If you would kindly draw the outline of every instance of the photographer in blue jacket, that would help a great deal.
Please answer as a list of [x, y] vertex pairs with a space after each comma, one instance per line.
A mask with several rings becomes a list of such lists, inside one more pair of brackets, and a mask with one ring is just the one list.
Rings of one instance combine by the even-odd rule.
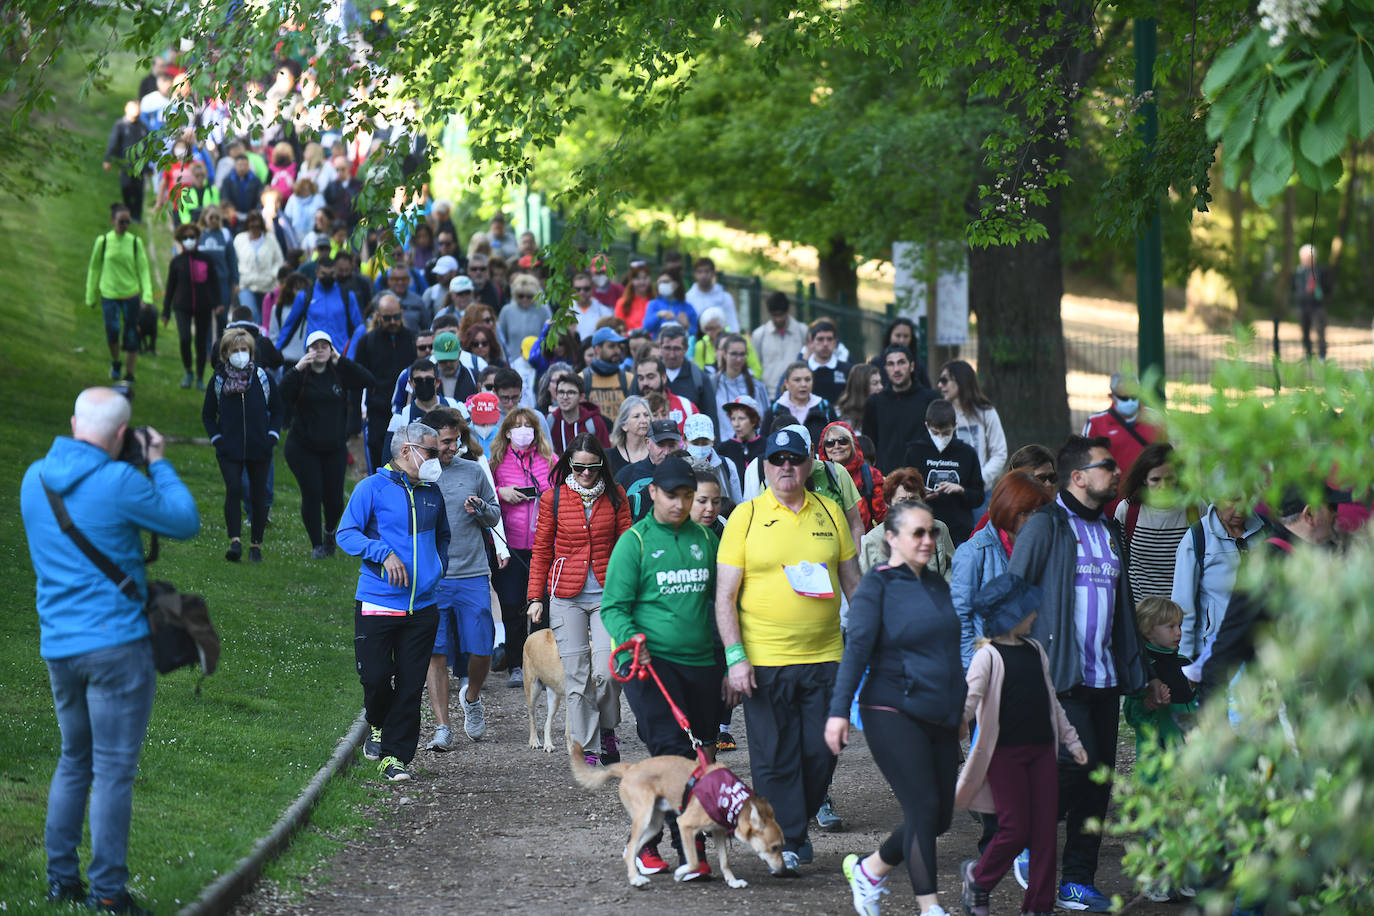
[[[127, 857], [134, 780], [152, 708], [156, 675], [144, 604], [147, 596], [142, 529], [179, 540], [195, 536], [200, 523], [194, 499], [165, 457], [164, 438], [151, 428], [130, 431], [131, 403], [115, 388], [90, 388], [78, 396], [71, 421], [72, 437], [56, 437], [47, 455], [27, 468], [21, 487], [21, 511], [37, 582], [36, 603], [40, 626], [40, 652], [47, 665], [61, 737], [61, 754], [49, 790], [45, 835], [49, 903], [81, 902], [98, 911], [147, 913], [129, 899]], [[122, 590], [60, 528], [44, 485], [60, 499], [75, 528], [133, 581]], [[91, 857], [88, 869], [89, 897], [81, 880], [78, 857], [89, 794]], [[134, 465], [147, 463], [147, 476]]]
[[355, 596], [355, 657], [364, 692], [365, 712], [371, 731], [363, 746], [365, 758], [380, 761], [379, 772], [391, 782], [410, 780], [407, 768], [417, 748], [420, 725], [420, 700], [438, 625], [437, 586], [447, 567], [450, 528], [438, 480], [442, 472], [436, 430], [417, 421], [393, 431], [391, 461], [355, 486], [336, 533], [338, 548], [362, 559]]

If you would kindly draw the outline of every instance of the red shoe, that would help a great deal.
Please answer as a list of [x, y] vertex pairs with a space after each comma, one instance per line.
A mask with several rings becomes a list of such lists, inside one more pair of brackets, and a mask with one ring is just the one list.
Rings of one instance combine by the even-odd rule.
[[636, 857], [636, 868], [641, 875], [647, 876], [665, 873], [671, 870], [669, 864], [661, 858], [656, 847], [644, 847]]
[[703, 859], [698, 865], [695, 870], [684, 873], [678, 880], [685, 882], [696, 880], [709, 880], [712, 876], [711, 868], [707, 862]]

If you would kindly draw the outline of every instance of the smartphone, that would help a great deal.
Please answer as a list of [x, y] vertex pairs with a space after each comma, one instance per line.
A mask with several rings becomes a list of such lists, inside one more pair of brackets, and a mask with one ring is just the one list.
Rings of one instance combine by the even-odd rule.
[[528, 486], [526, 487], [515, 487], [516, 491], [527, 498], [536, 498], [539, 494], [536, 486]]

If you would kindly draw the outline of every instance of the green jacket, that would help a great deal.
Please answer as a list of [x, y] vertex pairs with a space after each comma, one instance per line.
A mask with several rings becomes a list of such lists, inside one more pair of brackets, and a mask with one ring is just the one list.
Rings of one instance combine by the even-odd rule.
[[102, 298], [119, 299], [140, 298], [142, 302], [152, 303], [153, 299], [147, 244], [128, 230], [122, 236], [111, 229], [96, 240], [89, 263], [86, 290], [86, 304], [93, 306]]
[[[650, 655], [689, 666], [709, 666], [715, 663], [714, 632], [711, 605], [714, 595], [718, 538], [697, 523], [687, 520], [677, 530], [657, 522], [651, 512], [621, 536], [611, 554], [601, 604], [601, 620], [617, 646], [644, 632]], [[622, 662], [628, 657], [622, 653], [615, 661]]]

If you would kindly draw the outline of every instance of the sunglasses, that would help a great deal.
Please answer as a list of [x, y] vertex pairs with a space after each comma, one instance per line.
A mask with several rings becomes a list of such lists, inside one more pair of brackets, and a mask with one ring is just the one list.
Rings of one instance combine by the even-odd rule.
[[531, 301], [536, 297], [531, 294], [517, 294], [514, 298], [521, 301]]
[[849, 440], [844, 438], [832, 438], [823, 440], [823, 446], [827, 449], [835, 448], [849, 445]]
[[120, 219], [116, 220], [116, 226], [129, 226], [131, 223], [131, 219], [125, 218]]
[[806, 462], [807, 458], [789, 453], [779, 452], [767, 458], [768, 463], [776, 467], [789, 466], [798, 467]]
[[937, 380], [937, 384], [941, 385], [948, 384], [952, 382], [951, 378], [947, 376], [940, 376]]
[[433, 343], [428, 344], [417, 344], [416, 348], [418, 353], [428, 353], [433, 351]]
[[470, 340], [468, 344], [469, 348], [484, 347], [489, 347], [491, 342], [487, 339], [478, 337]]
[[572, 288], [574, 292], [581, 293], [587, 292], [591, 292], [592, 288], [591, 286], [583, 285], [574, 285]]
[[911, 529], [909, 534], [912, 538], [919, 541], [927, 538], [936, 539], [939, 530], [933, 527], [928, 528], [920, 527]]
[[1100, 461], [1079, 467], [1075, 470], [1082, 471], [1086, 471], [1098, 468], [1102, 468], [1112, 472], [1118, 470], [1118, 464], [1115, 459], [1109, 457]]
[[1058, 478], [1057, 473], [1050, 473], [1034, 475], [1035, 479], [1041, 483], [1047, 485], [1052, 485], [1057, 484]]
[[385, 313], [380, 316], [382, 321], [392, 323], [402, 321], [402, 315], [398, 313], [396, 314], [385, 314]]
[[598, 471], [603, 465], [599, 462], [592, 464], [585, 464], [571, 463], [570, 468], [575, 473], [588, 473]]

